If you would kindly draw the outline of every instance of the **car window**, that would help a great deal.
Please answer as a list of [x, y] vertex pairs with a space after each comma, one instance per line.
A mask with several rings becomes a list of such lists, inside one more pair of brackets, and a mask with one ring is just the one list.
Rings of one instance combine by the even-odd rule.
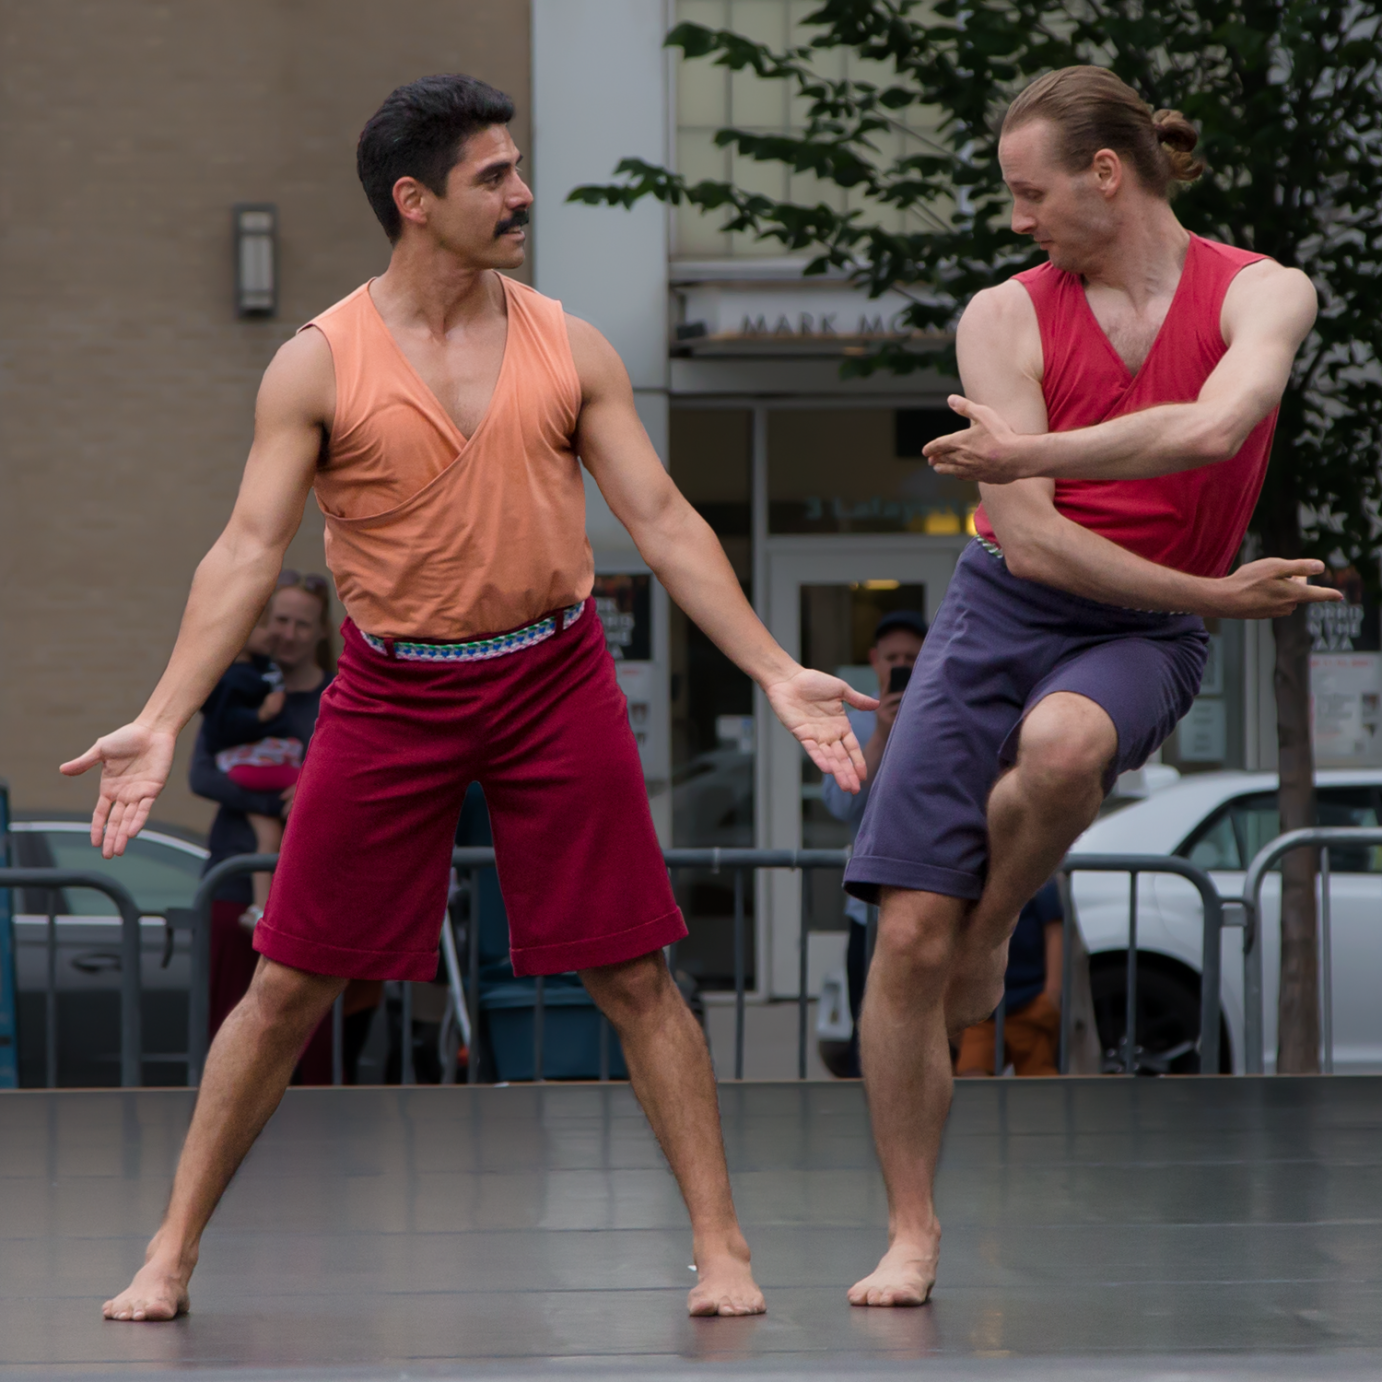
[[1239, 842], [1243, 862], [1239, 867], [1244, 869], [1264, 846], [1281, 834], [1277, 793], [1271, 792], [1238, 798], [1229, 804]]
[[1245, 866], [1240, 858], [1239, 845], [1230, 808], [1225, 806], [1194, 833], [1180, 852], [1189, 862], [1207, 871], [1241, 871]]
[[[194, 855], [150, 839], [136, 838], [130, 841], [124, 855], [106, 861], [84, 833], [46, 830], [43, 835], [55, 867], [108, 874], [124, 885], [132, 894], [144, 913], [161, 913], [168, 906], [190, 907], [201, 874], [202, 860]], [[101, 916], [118, 914], [113, 900], [93, 889], [70, 888], [66, 890], [67, 915]]]
[[[1371, 787], [1321, 788], [1318, 799], [1318, 819], [1321, 826], [1334, 826], [1376, 828], [1379, 823], [1376, 798]], [[1334, 872], [1375, 874], [1382, 873], [1382, 850], [1375, 846], [1336, 846], [1330, 848], [1330, 867]]]

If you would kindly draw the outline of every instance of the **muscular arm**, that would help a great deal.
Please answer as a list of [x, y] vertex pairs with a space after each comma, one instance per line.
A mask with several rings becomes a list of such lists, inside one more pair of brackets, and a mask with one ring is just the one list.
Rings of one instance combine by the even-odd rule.
[[84, 755], [61, 766], [70, 777], [102, 764], [100, 795], [93, 817], [92, 838], [108, 857], [122, 852], [129, 837], [141, 829], [170, 771], [176, 736], [201, 705], [240, 648], [274, 588], [284, 552], [298, 528], [316, 469], [323, 428], [328, 426], [334, 402], [334, 374], [328, 345], [317, 331], [307, 331], [284, 344], [264, 375], [256, 406], [255, 435], [234, 509], [224, 531], [198, 566], [168, 666], [136, 721], [100, 739]]
[[671, 596], [724, 653], [764, 689], [774, 709], [824, 772], [835, 775], [845, 790], [856, 791], [865, 765], [842, 708], [845, 702], [867, 710], [877, 704], [836, 678], [804, 670], [779, 647], [745, 599], [739, 581], [712, 529], [679, 492], [658, 457], [638, 417], [629, 380], [618, 355], [593, 326], [568, 317], [569, 336], [584, 394], [576, 439], [578, 452], [614, 513], [627, 528], [638, 549]]
[[[1272, 617], [1290, 612], [1299, 601], [1339, 599], [1337, 592], [1303, 585], [1304, 577], [1323, 571], [1322, 562], [1255, 561], [1222, 580], [1193, 576], [1149, 561], [1062, 516], [1054, 507], [1054, 480], [1035, 477], [1001, 485], [980, 484], [983, 505], [1014, 575], [1105, 603], [1128, 608], [1242, 618]], [[1027, 439], [1049, 434], [1041, 382], [1041, 348], [1035, 313], [1025, 291], [1015, 282], [978, 294], [960, 323], [957, 341], [961, 379], [967, 396], [1002, 418], [1006, 426]]]
[[[1315, 319], [1316, 297], [1311, 281], [1299, 271], [1264, 260], [1241, 270], [1230, 285], [1222, 310], [1221, 327], [1228, 348], [1194, 402], [1156, 406], [1086, 428], [1040, 435], [1025, 434], [997, 409], [987, 407], [965, 384], [967, 398], [952, 398], [951, 407], [971, 421], [970, 429], [931, 442], [924, 450], [937, 471], [993, 484], [1038, 477], [1098, 480], [1148, 478], [1218, 463], [1235, 455], [1255, 427], [1277, 406], [1288, 382], [1294, 357]], [[966, 314], [975, 347], [997, 354], [1011, 347], [1002, 334], [1002, 323], [1018, 309], [999, 310], [981, 294]], [[1017, 284], [1004, 284], [996, 293], [1028, 295]]]

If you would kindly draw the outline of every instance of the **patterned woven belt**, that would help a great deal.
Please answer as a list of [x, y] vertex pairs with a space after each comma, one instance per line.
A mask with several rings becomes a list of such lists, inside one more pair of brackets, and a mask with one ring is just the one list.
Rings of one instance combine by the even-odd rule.
[[976, 540], [983, 549], [991, 556], [1000, 560], [1005, 560], [1002, 548], [997, 544], [982, 537], [976, 537]]
[[523, 651], [552, 637], [560, 628], [564, 630], [572, 626], [581, 616], [585, 606], [581, 602], [518, 630], [483, 640], [453, 643], [428, 643], [385, 639], [362, 632], [363, 640], [374, 650], [401, 660], [456, 663], [491, 659]]

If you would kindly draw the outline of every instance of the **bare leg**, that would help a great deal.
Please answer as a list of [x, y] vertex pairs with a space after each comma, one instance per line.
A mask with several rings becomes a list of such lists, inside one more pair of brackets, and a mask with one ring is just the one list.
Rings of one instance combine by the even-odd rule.
[[248, 992], [223, 1023], [210, 1049], [191, 1124], [179, 1161], [170, 1202], [161, 1225], [147, 1249], [145, 1263], [126, 1290], [103, 1306], [105, 1318], [120, 1320], [168, 1320], [189, 1309], [188, 1284], [198, 1256], [200, 1238], [218, 1202], [245, 1155], [280, 1102], [304, 1043], [347, 981], [305, 973], [261, 958]]
[[619, 1034], [634, 1090], [674, 1174], [690, 1214], [698, 1282], [690, 1293], [688, 1304], [691, 1315], [750, 1315], [765, 1311], [765, 1301], [752, 1276], [749, 1249], [734, 1211], [720, 1125], [716, 1084], [704, 1036], [671, 979], [661, 951], [625, 963], [583, 971], [580, 978]]
[[884, 889], [877, 941], [862, 1017], [862, 1057], [876, 1144], [888, 1192], [890, 1245], [876, 1271], [852, 1287], [848, 1298], [858, 1305], [912, 1305], [924, 1303], [934, 1281], [941, 1232], [933, 1205], [933, 1184], [953, 1086], [947, 1036], [988, 1018], [1002, 997], [1008, 941], [1021, 909], [1050, 875], [1071, 843], [1094, 818], [1103, 797], [1102, 774], [1117, 750], [1116, 732], [1106, 712], [1085, 697], [1059, 692], [1044, 699], [1024, 721], [1015, 767], [995, 784], [989, 803], [990, 874], [978, 903], [926, 893]]
[[[283, 822], [272, 817], [250, 813], [247, 818], [255, 833], [257, 853], [271, 854], [278, 853], [281, 847], [284, 830]], [[269, 872], [258, 872], [252, 875], [253, 904], [261, 916], [267, 903], [272, 877]]]
[[875, 1141], [887, 1189], [889, 1210], [889, 1247], [876, 1270], [849, 1289], [849, 1301], [856, 1305], [924, 1305], [934, 1282], [941, 1234], [933, 1203], [933, 1186], [944, 1125], [951, 1101], [952, 1078], [945, 1017], [945, 997], [956, 944], [969, 902], [931, 893], [884, 889], [874, 952], [861, 1021], [861, 1057]]
[[1117, 751], [1117, 733], [1107, 713], [1093, 701], [1073, 693], [1055, 693], [1042, 700], [1029, 714], [1020, 733], [1016, 765], [995, 784], [988, 805], [990, 872], [982, 895], [965, 926], [946, 1003], [949, 1030], [953, 1033], [989, 1017], [1001, 997], [1008, 942], [1021, 909], [1051, 875], [1072, 843], [1095, 818], [1104, 796], [1103, 773]]

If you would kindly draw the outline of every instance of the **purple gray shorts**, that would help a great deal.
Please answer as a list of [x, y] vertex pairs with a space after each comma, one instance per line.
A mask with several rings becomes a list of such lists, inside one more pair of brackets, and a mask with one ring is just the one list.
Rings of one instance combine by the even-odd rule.
[[914, 670], [869, 797], [844, 883], [850, 895], [875, 903], [883, 885], [977, 900], [986, 877], [989, 847], [986, 817], [988, 796], [1001, 771], [1014, 763], [1022, 717], [1053, 691], [1078, 693], [1105, 709], [1117, 730], [1118, 751], [1105, 779], [1106, 792], [1120, 772], [1141, 766], [1188, 711], [1198, 690], [1209, 645], [1200, 617], [1118, 609], [1013, 576], [1002, 558], [974, 541], [963, 552]]

